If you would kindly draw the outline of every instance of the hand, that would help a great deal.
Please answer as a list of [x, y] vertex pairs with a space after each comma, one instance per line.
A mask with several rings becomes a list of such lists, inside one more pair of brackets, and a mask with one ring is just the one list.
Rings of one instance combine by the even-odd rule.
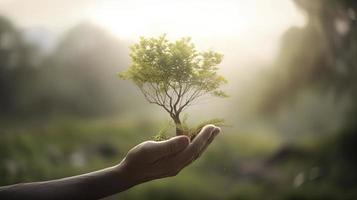
[[173, 176], [177, 175], [181, 170], [199, 157], [220, 131], [220, 128], [213, 125], [206, 125], [195, 138], [191, 143], [187, 136], [178, 136], [165, 141], [158, 142], [152, 141], [146, 141], [136, 146], [128, 152], [126, 157], [118, 166], [123, 173], [126, 174], [126, 178], [132, 186], [144, 182], [156, 179]]
[[220, 128], [210, 125], [206, 125], [191, 143], [188, 137], [184, 136], [175, 137], [168, 140], [160, 142], [148, 141], [140, 144], [129, 151], [125, 159], [119, 165], [101, 170], [81, 175], [43, 182], [37, 182], [13, 185], [0, 187], [0, 199], [99, 199], [125, 190], [133, 186], [150, 180], [177, 175], [183, 168], [199, 157], [220, 131]]

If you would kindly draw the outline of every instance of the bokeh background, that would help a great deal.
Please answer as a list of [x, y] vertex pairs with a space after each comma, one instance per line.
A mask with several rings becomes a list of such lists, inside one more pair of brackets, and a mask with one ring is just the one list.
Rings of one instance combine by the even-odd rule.
[[198, 50], [211, 49], [225, 54], [220, 73], [230, 81], [224, 88], [231, 97], [224, 99], [204, 98], [200, 103], [187, 110], [185, 120], [191, 127], [213, 118], [224, 118], [223, 132], [200, 159], [175, 177], [141, 185], [106, 199], [329, 199], [357, 199], [357, 104], [357, 2], [353, 0], [274, 0], [270, 1], [256, 0], [199, 0], [165, 1], [121, 0], [117, 1], [81, 0], [74, 1], [66, 0], [0, 0], [0, 185], [46, 180], [80, 174], [117, 164], [131, 147], [164, 131], [174, 134], [169, 117], [161, 108], [148, 104], [135, 86], [128, 81], [119, 80], [116, 74], [130, 66], [129, 46], [138, 40], [140, 36], [157, 36], [165, 32], [171, 40], [190, 35]]

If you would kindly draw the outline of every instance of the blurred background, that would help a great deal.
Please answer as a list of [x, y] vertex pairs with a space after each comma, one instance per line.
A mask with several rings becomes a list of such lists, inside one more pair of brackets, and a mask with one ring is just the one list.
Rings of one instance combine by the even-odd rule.
[[110, 0], [50, 0], [0, 0], [0, 185], [46, 180], [80, 174], [117, 164], [131, 147], [154, 136], [161, 131], [175, 132], [169, 125], [169, 116], [160, 108], [146, 102], [139, 90], [129, 81], [119, 80], [116, 74], [130, 66], [129, 46], [139, 40], [139, 36], [157, 36], [165, 32], [173, 40], [189, 35], [199, 50], [213, 49], [225, 55], [219, 71], [230, 81], [224, 88], [231, 97], [224, 99], [206, 98], [186, 111], [187, 122], [192, 126], [213, 118], [225, 118], [223, 132], [200, 159], [175, 177], [141, 185], [106, 199], [329, 199], [357, 199], [357, 104], [357, 2], [353, 0], [275, 0], [271, 1], [255, 0], [182, 0], [178, 1]]

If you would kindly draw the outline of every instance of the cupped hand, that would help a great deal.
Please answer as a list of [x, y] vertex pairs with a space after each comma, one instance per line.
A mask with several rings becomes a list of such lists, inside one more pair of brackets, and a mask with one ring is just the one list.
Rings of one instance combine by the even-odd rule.
[[99, 199], [125, 190], [138, 184], [155, 179], [177, 175], [183, 168], [199, 157], [220, 131], [221, 130], [213, 125], [206, 125], [191, 143], [188, 137], [184, 136], [175, 137], [165, 141], [160, 142], [148, 141], [140, 144], [130, 150], [124, 160], [118, 165], [101, 170], [81, 175], [43, 182], [37, 182], [13, 185], [0, 187], [0, 199]]
[[146, 141], [136, 146], [130, 150], [124, 160], [119, 165], [126, 175], [128, 180], [134, 185], [144, 182], [156, 179], [173, 176], [177, 175], [181, 170], [199, 157], [220, 131], [220, 128], [213, 125], [206, 125], [195, 138], [191, 143], [187, 136], [177, 136], [165, 141], [156, 142], [154, 141]]

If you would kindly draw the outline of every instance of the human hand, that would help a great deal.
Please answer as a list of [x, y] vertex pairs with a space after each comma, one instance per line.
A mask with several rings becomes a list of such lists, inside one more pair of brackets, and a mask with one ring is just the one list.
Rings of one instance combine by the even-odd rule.
[[178, 136], [165, 141], [156, 142], [154, 141], [147, 141], [140, 144], [131, 149], [123, 161], [118, 166], [122, 172], [126, 177], [126, 181], [132, 186], [144, 182], [156, 179], [173, 176], [177, 175], [181, 170], [199, 157], [220, 131], [220, 128], [213, 125], [206, 125], [195, 138], [191, 143], [187, 136]]
[[97, 199], [105, 197], [125, 190], [135, 185], [152, 180], [176, 175], [186, 166], [199, 157], [220, 131], [220, 128], [210, 125], [206, 125], [191, 143], [188, 137], [184, 136], [178, 136], [162, 142], [147, 141], [138, 145], [129, 151], [125, 159], [119, 165], [101, 170], [81, 175], [43, 182], [37, 182], [0, 187], [0, 199]]

